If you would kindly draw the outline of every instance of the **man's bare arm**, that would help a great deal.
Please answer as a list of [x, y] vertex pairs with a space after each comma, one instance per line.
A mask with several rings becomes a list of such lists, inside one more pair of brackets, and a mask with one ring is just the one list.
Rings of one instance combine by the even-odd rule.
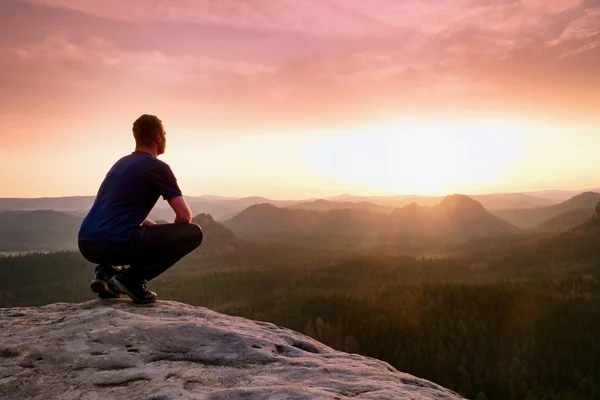
[[174, 211], [176, 215], [174, 223], [190, 223], [192, 219], [192, 213], [188, 205], [183, 196], [179, 196], [168, 199], [167, 201]]
[[151, 226], [156, 224], [156, 223], [148, 219], [146, 219], [142, 222], [141, 226]]

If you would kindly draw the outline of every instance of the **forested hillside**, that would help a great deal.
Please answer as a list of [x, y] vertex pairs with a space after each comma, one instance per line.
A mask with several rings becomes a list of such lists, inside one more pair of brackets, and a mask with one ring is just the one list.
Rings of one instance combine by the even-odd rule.
[[[162, 299], [172, 299], [234, 315], [271, 322], [303, 332], [337, 349], [372, 356], [389, 362], [398, 369], [429, 379], [459, 392], [469, 399], [525, 399], [586, 400], [600, 397], [600, 376], [597, 361], [600, 357], [600, 309], [597, 305], [600, 298], [600, 225], [597, 217], [590, 217], [587, 223], [577, 229], [559, 236], [517, 238], [482, 252], [465, 250], [459, 258], [420, 259], [365, 250], [321, 250], [289, 244], [243, 243], [237, 251], [200, 258], [187, 257], [150, 285]], [[0, 259], [0, 306], [38, 305], [59, 301], [81, 301], [94, 298], [88, 287], [94, 268], [76, 253], [57, 253], [48, 255], [37, 254]]]

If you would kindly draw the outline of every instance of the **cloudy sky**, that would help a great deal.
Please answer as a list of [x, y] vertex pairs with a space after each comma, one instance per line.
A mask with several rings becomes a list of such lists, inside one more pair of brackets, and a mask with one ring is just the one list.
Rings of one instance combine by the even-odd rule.
[[107, 169], [121, 156], [132, 150], [131, 123], [142, 113], [156, 114], [163, 120], [168, 136], [168, 153], [160, 157], [172, 165], [185, 194], [260, 195], [282, 198], [335, 195], [343, 192], [378, 194], [518, 191], [553, 188], [585, 188], [600, 185], [600, 0], [127, 0], [1, 0], [0, 7], [0, 136], [2, 145], [0, 197], [22, 197], [94, 194]]

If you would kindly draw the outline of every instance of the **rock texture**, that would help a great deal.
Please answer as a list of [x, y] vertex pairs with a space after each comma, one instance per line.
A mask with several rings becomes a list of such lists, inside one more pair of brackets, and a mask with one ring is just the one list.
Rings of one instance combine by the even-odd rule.
[[136, 306], [127, 300], [96, 300], [78, 304], [59, 303], [41, 307], [0, 309], [0, 399], [136, 399], [143, 400], [192, 399], [262, 399], [266, 400], [301, 399], [424, 399], [449, 400], [461, 397], [433, 383], [399, 372], [384, 362], [361, 356], [336, 351], [304, 335], [266, 323], [228, 316], [202, 308], [164, 300], [150, 306]]

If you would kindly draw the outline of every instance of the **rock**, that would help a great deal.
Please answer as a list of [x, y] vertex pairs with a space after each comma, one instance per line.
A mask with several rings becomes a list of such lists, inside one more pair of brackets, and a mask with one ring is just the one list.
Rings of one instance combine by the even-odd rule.
[[212, 400], [247, 399], [281, 400], [286, 399], [434, 399], [441, 400], [462, 399], [458, 395], [433, 383], [399, 372], [386, 363], [375, 359], [336, 351], [304, 335], [272, 324], [223, 315], [207, 309], [164, 300], [149, 306], [135, 306], [128, 300], [95, 300], [78, 304], [60, 303], [39, 307], [0, 309], [0, 399], [135, 399], [139, 400], [208, 399]]

